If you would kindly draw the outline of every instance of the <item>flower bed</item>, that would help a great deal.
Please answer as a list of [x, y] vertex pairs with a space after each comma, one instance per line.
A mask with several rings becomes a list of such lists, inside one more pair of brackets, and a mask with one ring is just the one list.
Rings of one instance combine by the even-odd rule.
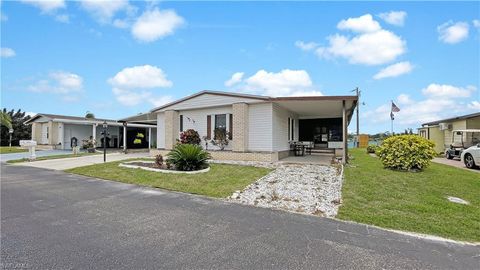
[[137, 169], [141, 169], [149, 171], [166, 173], [181, 174], [195, 174], [208, 172], [210, 170], [210, 166], [204, 169], [193, 171], [182, 171], [176, 170], [172, 168], [169, 168], [165, 165], [160, 166], [162, 167], [157, 166], [154, 161], [132, 161], [128, 162], [120, 163], [119, 166], [121, 167]]

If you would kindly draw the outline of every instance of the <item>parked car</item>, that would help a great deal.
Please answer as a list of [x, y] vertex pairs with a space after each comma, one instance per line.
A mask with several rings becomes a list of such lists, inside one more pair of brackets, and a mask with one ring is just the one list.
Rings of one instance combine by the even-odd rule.
[[467, 149], [464, 150], [461, 155], [461, 161], [464, 162], [464, 163], [466, 167], [471, 169], [476, 167], [480, 165], [480, 142], [478, 145], [472, 146]]
[[452, 130], [452, 142], [449, 147], [445, 151], [445, 156], [447, 159], [460, 158], [463, 151], [471, 146], [475, 146], [479, 142], [480, 134], [480, 129], [468, 129], [464, 130]]

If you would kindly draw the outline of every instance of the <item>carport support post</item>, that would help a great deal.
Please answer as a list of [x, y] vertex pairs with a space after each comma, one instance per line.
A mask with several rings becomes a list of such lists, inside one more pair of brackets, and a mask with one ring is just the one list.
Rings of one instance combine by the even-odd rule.
[[96, 140], [96, 124], [93, 124], [92, 127], [92, 136], [93, 140]]
[[127, 148], [127, 144], [126, 146], [127, 140], [127, 124], [126, 121], [123, 125], [123, 149], [126, 154]]
[[348, 137], [347, 122], [346, 107], [345, 100], [343, 100], [342, 103], [342, 125], [343, 143], [342, 160], [342, 164], [346, 164], [347, 162], [348, 152], [347, 154], [348, 143], [347, 141]]
[[148, 149], [151, 149], [152, 131], [152, 130], [150, 127], [148, 130]]

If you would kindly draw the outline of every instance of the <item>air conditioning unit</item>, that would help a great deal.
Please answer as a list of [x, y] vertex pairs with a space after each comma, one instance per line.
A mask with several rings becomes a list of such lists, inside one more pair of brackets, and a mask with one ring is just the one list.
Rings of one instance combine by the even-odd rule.
[[452, 124], [446, 123], [439, 123], [439, 129], [442, 130], [451, 130], [452, 128]]

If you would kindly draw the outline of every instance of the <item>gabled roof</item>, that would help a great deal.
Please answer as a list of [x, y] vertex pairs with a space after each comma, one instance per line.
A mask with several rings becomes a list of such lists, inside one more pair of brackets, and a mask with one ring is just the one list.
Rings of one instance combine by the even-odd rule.
[[109, 119], [105, 119], [93, 118], [91, 119], [83, 117], [71, 116], [63, 115], [51, 114], [39, 113], [34, 116], [25, 122], [25, 124], [28, 124], [32, 122], [41, 117], [44, 117], [52, 119], [60, 119], [71, 120], [84, 121], [101, 122], [105, 121], [110, 122], [118, 122], [115, 120]]
[[358, 96], [303, 96], [281, 97], [274, 97], [257, 95], [245, 94], [229, 92], [218, 91], [204, 90], [189, 96], [177, 100], [172, 102], [153, 109], [149, 112], [153, 112], [164, 109], [169, 107], [205, 94], [216, 95], [220, 96], [235, 97], [246, 98], [255, 100], [275, 102], [273, 101], [282, 101], [293, 100], [297, 101], [304, 100], [358, 100]]
[[207, 94], [223, 96], [236, 97], [247, 98], [261, 100], [267, 100], [271, 97], [257, 95], [243, 94], [230, 92], [216, 91], [208, 90], [204, 90], [199, 92], [183, 98], [177, 100], [152, 109], [150, 112], [154, 112], [171, 106], [180, 103], [194, 98], [199, 96]]
[[422, 126], [427, 125], [425, 126], [436, 125], [445, 122], [450, 122], [458, 120], [468, 119], [471, 118], [478, 117], [480, 116], [480, 112], [476, 112], [478, 113], [466, 114], [468, 115], [458, 116], [456, 117], [439, 120], [426, 123], [423, 123]]

